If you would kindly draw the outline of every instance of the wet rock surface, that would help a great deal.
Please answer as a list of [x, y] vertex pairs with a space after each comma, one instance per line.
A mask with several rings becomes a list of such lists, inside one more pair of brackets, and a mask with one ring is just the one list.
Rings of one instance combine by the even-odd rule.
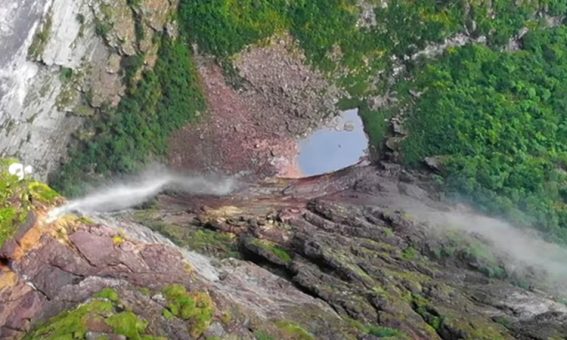
[[[147, 323], [145, 333], [172, 339], [186, 339], [206, 336], [231, 334], [240, 338], [254, 338], [253, 331], [268, 330], [272, 334], [286, 333], [275, 324], [279, 321], [300, 322], [302, 315], [295, 312], [302, 309], [316, 315], [322, 320], [317, 331], [328, 336], [349, 330], [337, 314], [325, 304], [299, 291], [289, 282], [251, 263], [234, 260], [218, 264], [212, 269], [213, 275], [207, 274], [209, 267], [213, 268], [206, 258], [199, 259], [188, 255], [170, 243], [150, 243], [142, 241], [137, 232], [131, 239], [115, 225], [107, 225], [71, 216], [53, 223], [47, 223], [41, 211], [32, 227], [19, 233], [12, 243], [5, 245], [2, 250], [2, 264], [0, 274], [0, 338], [22, 338], [28, 331], [36, 329], [40, 332], [62, 317], [113, 298], [100, 298], [100, 292], [110, 288], [120, 297], [119, 302], [113, 301], [117, 313], [125, 309]], [[173, 284], [186, 287], [189, 293], [211, 295], [214, 312], [199, 333], [195, 333], [195, 320], [165, 313], [171, 304], [161, 293]], [[85, 324], [88, 337], [98, 334], [115, 337], [124, 334], [100, 318]], [[50, 339], [50, 333], [39, 333]], [[154, 242], [161, 239], [156, 235]]]
[[[363, 324], [377, 324], [398, 330], [407, 337], [427, 339], [493, 339], [497, 338], [542, 339], [563, 334], [567, 331], [564, 321], [567, 311], [565, 306], [537, 289], [526, 290], [514, 283], [511, 274], [498, 276], [487, 270], [488, 264], [469, 254], [467, 249], [456, 250], [451, 254], [442, 253], [452, 245], [451, 240], [439, 236], [427, 225], [414, 219], [404, 209], [409, 203], [443, 211], [450, 208], [434, 198], [418, 185], [420, 176], [405, 175], [400, 183], [400, 172], [393, 172], [386, 163], [380, 170], [374, 167], [356, 167], [334, 174], [291, 182], [272, 184], [270, 188], [252, 188], [232, 199], [219, 201], [208, 200], [206, 209], [202, 208], [203, 201], [182, 197], [163, 197], [160, 201], [160, 210], [165, 224], [181, 226], [186, 230], [203, 228], [236, 235], [234, 241], [240, 249], [240, 256], [261, 266], [291, 283], [301, 291], [323, 301], [344, 320], [354, 319]], [[151, 225], [152, 212], [132, 217]], [[168, 219], [167, 209], [178, 212], [174, 218]], [[192, 248], [190, 240], [184, 246]], [[546, 325], [542, 331], [538, 325]]]
[[[332, 174], [296, 180], [277, 179], [248, 185], [229, 197], [162, 196], [146, 209], [89, 218], [69, 215], [51, 223], [46, 220], [47, 205], [37, 207], [11, 240], [5, 242], [0, 252], [0, 337], [20, 338], [30, 331], [48, 338], [59, 320], [98, 306], [109, 308], [102, 312], [89, 312], [83, 318], [88, 337], [125, 335], [109, 321], [125, 315], [141, 322], [144, 334], [177, 339], [220, 337], [254, 338], [263, 334], [278, 338], [316, 337], [333, 339], [370, 338], [376, 334], [394, 334], [399, 338], [430, 339], [543, 339], [565, 335], [566, 306], [538, 288], [537, 277], [520, 285], [497, 259], [491, 261], [473, 255], [468, 247], [477, 244], [441, 237], [431, 226], [415, 220], [404, 208], [410, 206], [442, 212], [452, 208], [429, 192], [424, 178], [390, 164], [378, 166], [356, 166]], [[199, 302], [195, 308], [209, 308], [210, 314], [179, 313], [169, 296], [173, 288]]]

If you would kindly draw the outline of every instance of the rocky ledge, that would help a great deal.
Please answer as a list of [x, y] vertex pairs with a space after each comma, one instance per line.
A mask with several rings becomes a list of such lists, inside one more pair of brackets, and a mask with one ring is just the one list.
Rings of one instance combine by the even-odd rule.
[[144, 209], [119, 214], [84, 217], [69, 215], [51, 222], [48, 211], [64, 201], [53, 192], [37, 183], [5, 178], [7, 200], [17, 211], [0, 250], [0, 338], [56, 339], [67, 336], [78, 338], [148, 339], [231, 338], [258, 339], [364, 339], [381, 338], [404, 339], [539, 339], [558, 338], [567, 332], [567, 308], [553, 296], [538, 290], [538, 277], [525, 277], [521, 283], [497, 254], [473, 252], [485, 241], [476, 237], [437, 235], [431, 226], [417, 221], [404, 210], [404, 206], [422, 207], [441, 213], [452, 208], [427, 192], [422, 179], [395, 166], [384, 164], [380, 167], [358, 166], [333, 174], [300, 180], [275, 180], [243, 188], [231, 197], [220, 198], [164, 195]]
[[[337, 173], [299, 180], [279, 180], [245, 189], [233, 198], [219, 200], [190, 197], [162, 197], [153, 208], [128, 214], [129, 219], [143, 223], [169, 237], [179, 245], [217, 258], [238, 257], [264, 268], [293, 284], [296, 289], [324, 302], [350, 326], [358, 337], [384, 337], [422, 339], [539, 339], [558, 338], [567, 332], [567, 308], [558, 297], [539, 290], [544, 277], [533, 274], [517, 274], [506, 258], [481, 237], [452, 230], [442, 232], [407, 211], [426, 211], [442, 214], [456, 209], [433, 195], [428, 181], [391, 164], [383, 164], [377, 168], [373, 166], [356, 166]], [[321, 335], [317, 329], [317, 316], [311, 315], [301, 324], [314, 334]]]
[[7, 199], [17, 216], [25, 213], [25, 218], [13, 218], [3, 231], [7, 237], [0, 250], [0, 338], [58, 339], [65, 337], [96, 339], [143, 339], [157, 338], [180, 339], [221, 337], [254, 338], [268, 335], [280, 338], [310, 338], [309, 332], [300, 326], [310, 315], [317, 315], [309, 331], [331, 337], [339, 333], [347, 337], [357, 334], [328, 305], [296, 289], [293, 284], [252, 263], [233, 259], [213, 266], [207, 258], [177, 247], [166, 239], [142, 226], [111, 219], [81, 217], [70, 215], [51, 221], [48, 210], [64, 201], [44, 185], [38, 191], [35, 182], [18, 181], [10, 176], [4, 176]]

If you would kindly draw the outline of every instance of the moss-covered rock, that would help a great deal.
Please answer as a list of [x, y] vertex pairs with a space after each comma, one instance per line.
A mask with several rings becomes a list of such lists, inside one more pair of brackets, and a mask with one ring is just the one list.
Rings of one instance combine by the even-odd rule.
[[255, 254], [265, 258], [269, 261], [273, 263], [278, 265], [285, 266], [292, 262], [293, 256], [290, 251], [271, 241], [248, 237], [244, 237], [242, 241], [242, 245], [249, 251]]
[[103, 298], [115, 303], [119, 301], [119, 296], [115, 289], [109, 288], [105, 288], [95, 295], [96, 297]]
[[105, 300], [95, 300], [82, 305], [74, 310], [65, 312], [51, 319], [31, 333], [25, 339], [69, 339], [84, 338], [88, 330], [87, 323], [91, 319], [103, 319], [110, 316], [113, 310], [112, 302]]
[[188, 292], [184, 286], [177, 284], [167, 286], [162, 290], [167, 302], [167, 308], [162, 315], [167, 318], [174, 316], [182, 319], [188, 321], [190, 329], [190, 333], [195, 337], [200, 336], [207, 328], [211, 323], [214, 313], [214, 304], [207, 292], [200, 292], [192, 293]]
[[180, 246], [207, 255], [219, 258], [240, 258], [237, 239], [233, 234], [223, 232], [219, 232], [190, 225], [180, 225], [172, 223], [165, 223], [158, 212], [150, 209], [148, 210], [140, 210], [133, 214], [133, 219], [137, 222], [167, 237]]
[[[142, 319], [135, 314], [129, 311], [125, 311], [111, 316], [106, 320], [106, 323], [111, 326], [114, 332], [125, 336], [129, 339], [142, 339], [142, 336], [148, 326], [148, 322]], [[145, 336], [144, 339], [148, 339]]]
[[293, 322], [285, 320], [276, 322], [277, 327], [280, 329], [287, 339], [300, 340], [313, 340], [316, 338], [312, 334], [299, 325]]
[[155, 337], [147, 333], [148, 321], [137, 315], [131, 311], [121, 311], [120, 298], [116, 290], [110, 288], [106, 288], [94, 295], [94, 298], [74, 309], [62, 313], [52, 318], [29, 333], [25, 339], [85, 339], [88, 331], [95, 331], [103, 336], [121, 335], [133, 340], [139, 340], [164, 339], [159, 337]]
[[16, 232], [19, 227], [25, 220], [29, 213], [36, 208], [40, 208], [54, 203], [59, 195], [45, 184], [29, 179], [20, 179], [16, 176], [10, 174], [8, 171], [9, 166], [18, 161], [13, 159], [2, 159], [0, 162], [0, 247]]

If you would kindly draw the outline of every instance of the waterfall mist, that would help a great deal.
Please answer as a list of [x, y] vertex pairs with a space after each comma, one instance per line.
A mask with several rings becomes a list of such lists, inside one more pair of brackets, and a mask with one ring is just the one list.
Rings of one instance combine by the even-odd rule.
[[51, 211], [49, 215], [49, 220], [53, 220], [66, 213], [75, 212], [86, 214], [117, 211], [134, 207], [149, 200], [161, 192], [166, 191], [181, 193], [221, 196], [231, 193], [237, 186], [237, 181], [231, 177], [184, 175], [162, 168], [156, 168], [147, 171], [136, 177], [97, 189], [83, 197], [69, 201], [68, 203]]
[[507, 271], [516, 273], [522, 276], [526, 273], [536, 271], [543, 274], [550, 281], [545, 283], [554, 287], [556, 291], [567, 294], [567, 249], [561, 245], [546, 241], [536, 230], [514, 226], [509, 222], [499, 219], [482, 215], [467, 209], [463, 211], [456, 209], [448, 211], [443, 211], [424, 208], [422, 205], [405, 205], [402, 209], [408, 213], [415, 219], [427, 223], [436, 235], [446, 235], [451, 231], [459, 231], [478, 238], [494, 252], [505, 264]]

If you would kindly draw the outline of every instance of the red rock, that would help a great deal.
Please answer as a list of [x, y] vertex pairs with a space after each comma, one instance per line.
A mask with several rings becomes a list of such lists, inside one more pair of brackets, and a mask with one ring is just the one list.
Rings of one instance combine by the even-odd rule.
[[88, 261], [90, 263], [95, 266], [100, 266], [109, 262], [109, 258], [116, 258], [116, 251], [111, 237], [97, 236], [84, 231], [77, 231], [69, 236], [69, 238], [81, 253]]

